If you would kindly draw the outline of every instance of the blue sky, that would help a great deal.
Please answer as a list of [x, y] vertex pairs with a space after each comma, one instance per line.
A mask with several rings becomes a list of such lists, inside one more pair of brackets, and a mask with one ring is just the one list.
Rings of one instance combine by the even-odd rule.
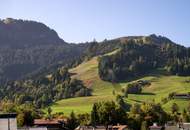
[[9, 17], [19, 19], [23, 19], [39, 21], [44, 23], [55, 30], [56, 30], [59, 35], [63, 39], [68, 42], [80, 42], [91, 41], [95, 38], [96, 40], [100, 41], [106, 38], [109, 39], [115, 38], [123, 36], [136, 35], [147, 35], [155, 33], [156, 34], [165, 36], [178, 43], [186, 46], [190, 46], [190, 0], [1, 0], [0, 9], [0, 18], [3, 19]]

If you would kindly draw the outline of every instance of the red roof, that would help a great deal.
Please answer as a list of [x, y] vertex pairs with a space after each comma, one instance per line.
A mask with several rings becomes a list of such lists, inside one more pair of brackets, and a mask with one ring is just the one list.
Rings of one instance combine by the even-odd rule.
[[34, 125], [57, 125], [61, 124], [60, 121], [62, 120], [57, 120], [53, 119], [51, 120], [39, 119], [35, 119], [34, 121]]
[[148, 128], [156, 128], [161, 129], [163, 127], [161, 126], [151, 126]]
[[152, 119], [152, 116], [147, 116], [145, 117], [143, 118], [145, 119]]
[[122, 129], [127, 128], [127, 125], [119, 125], [115, 126], [112, 126], [112, 129], [124, 130]]

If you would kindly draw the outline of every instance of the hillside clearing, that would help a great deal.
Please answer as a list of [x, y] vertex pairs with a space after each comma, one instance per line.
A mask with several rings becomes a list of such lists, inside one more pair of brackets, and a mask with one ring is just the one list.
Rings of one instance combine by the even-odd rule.
[[[95, 57], [90, 60], [81, 64], [75, 68], [74, 68], [69, 71], [74, 74], [71, 78], [76, 78], [82, 80], [85, 84], [86, 86], [90, 87], [93, 91], [93, 96], [87, 97], [81, 97], [66, 99], [61, 100], [52, 105], [53, 112], [64, 112], [66, 116], [67, 115], [72, 111], [76, 112], [77, 113], [89, 113], [91, 110], [93, 103], [100, 101], [115, 100], [115, 95], [113, 95], [113, 90], [117, 94], [121, 93], [121, 88], [126, 86], [129, 82], [119, 83], [115, 83], [115, 84], [101, 80], [98, 75], [98, 57]], [[167, 97], [169, 93], [174, 92], [180, 92], [182, 93], [187, 92], [185, 93], [190, 92], [190, 83], [184, 82], [188, 79], [190, 79], [190, 77], [173, 76], [161, 74], [153, 74], [137, 79], [140, 80], [148, 80], [151, 82], [151, 86], [144, 88], [142, 94], [129, 94], [128, 98], [126, 100], [129, 104], [140, 103], [150, 101], [161, 102], [161, 99]], [[172, 100], [162, 106], [165, 110], [170, 111], [171, 106], [173, 102], [174, 102], [178, 103], [181, 111], [185, 108], [189, 102], [188, 100], [183, 100], [177, 99], [179, 100]]]

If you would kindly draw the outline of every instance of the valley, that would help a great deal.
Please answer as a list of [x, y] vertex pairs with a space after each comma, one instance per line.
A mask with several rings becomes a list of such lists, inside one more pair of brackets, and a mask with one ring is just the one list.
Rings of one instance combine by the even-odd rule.
[[190, 41], [189, 37], [190, 31], [189, 26], [190, 20], [190, 1], [169, 1], [161, 0], [157, 1], [145, 0], [140, 1], [130, 0], [59, 0], [55, 1], [39, 0], [3, 0], [0, 5], [0, 130], [183, 130], [190, 130]]

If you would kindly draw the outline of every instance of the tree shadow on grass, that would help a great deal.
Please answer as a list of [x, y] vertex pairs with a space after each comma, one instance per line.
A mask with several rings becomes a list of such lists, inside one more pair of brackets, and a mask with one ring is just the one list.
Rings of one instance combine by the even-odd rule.
[[145, 92], [141, 93], [137, 95], [155, 95], [155, 93]]
[[118, 81], [118, 83], [122, 83], [129, 82], [136, 80], [138, 80], [145, 77], [149, 76], [153, 76], [154, 77], [159, 78], [163, 76], [169, 76], [172, 74], [169, 74], [166, 70], [162, 68], [158, 68], [158, 69], [148, 71], [147, 73], [140, 75], [138, 75], [134, 77], [127, 78], [126, 80], [122, 80]]

